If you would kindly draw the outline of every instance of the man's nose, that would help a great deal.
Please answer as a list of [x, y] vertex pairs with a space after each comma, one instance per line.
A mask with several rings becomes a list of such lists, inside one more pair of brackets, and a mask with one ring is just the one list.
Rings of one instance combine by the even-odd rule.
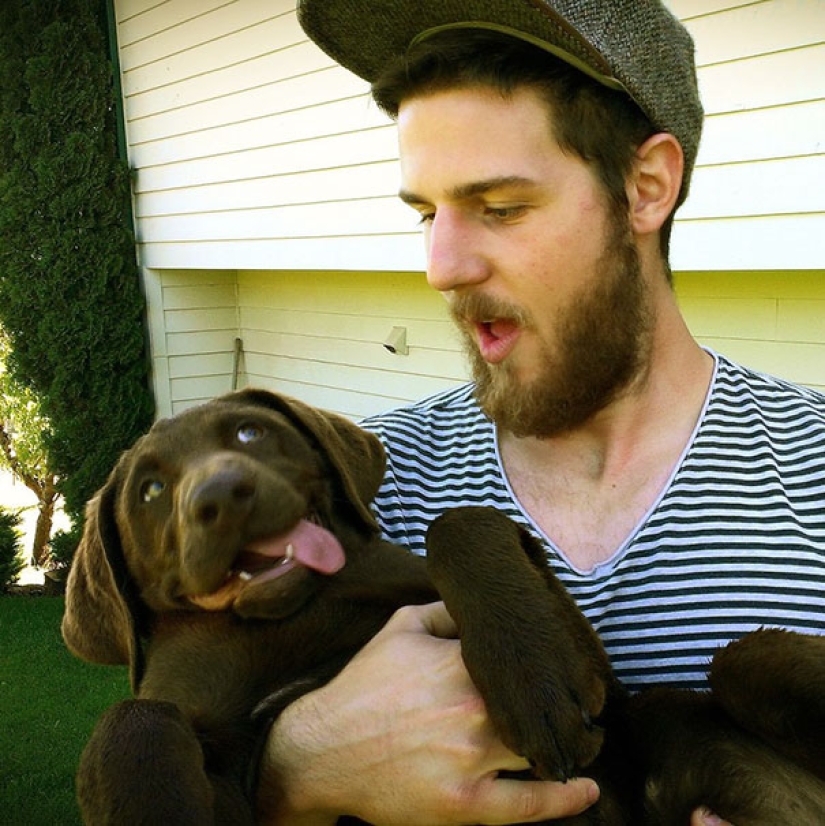
[[457, 211], [442, 207], [435, 215], [428, 226], [425, 235], [427, 255], [427, 279], [430, 286], [441, 292], [447, 292], [461, 287], [479, 283], [489, 277], [489, 264], [480, 246], [481, 241], [471, 222]]

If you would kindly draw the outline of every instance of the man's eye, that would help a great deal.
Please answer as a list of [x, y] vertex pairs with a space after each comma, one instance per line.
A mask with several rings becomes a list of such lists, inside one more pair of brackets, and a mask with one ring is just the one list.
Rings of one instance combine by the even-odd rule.
[[151, 479], [143, 483], [140, 489], [140, 495], [141, 501], [147, 504], [159, 498], [165, 490], [166, 486], [164, 482], [156, 479]]
[[264, 428], [257, 424], [253, 423], [248, 423], [239, 427], [236, 433], [237, 440], [242, 444], [246, 445], [257, 441], [264, 437], [265, 432]]
[[526, 208], [521, 205], [514, 205], [516, 206], [498, 207], [487, 207], [486, 210], [487, 214], [499, 220], [510, 220], [518, 218], [524, 213]]

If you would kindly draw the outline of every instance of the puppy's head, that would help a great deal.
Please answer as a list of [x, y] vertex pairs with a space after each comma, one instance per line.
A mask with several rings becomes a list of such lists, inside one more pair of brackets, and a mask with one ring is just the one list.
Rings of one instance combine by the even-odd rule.
[[84, 534], [69, 577], [63, 632], [68, 645], [80, 656], [94, 661], [137, 664], [140, 637], [147, 634], [152, 615], [166, 611], [233, 611], [242, 617], [279, 618], [298, 610], [328, 576], [346, 564], [347, 553], [378, 530], [369, 508], [384, 472], [384, 454], [379, 441], [344, 418], [265, 391], [249, 390], [225, 396], [159, 423], [124, 454], [104, 487], [89, 504]]

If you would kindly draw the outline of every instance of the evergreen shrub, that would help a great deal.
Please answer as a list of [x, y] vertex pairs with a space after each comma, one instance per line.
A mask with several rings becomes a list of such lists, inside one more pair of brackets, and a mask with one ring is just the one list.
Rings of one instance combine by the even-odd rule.
[[0, 592], [2, 592], [17, 579], [24, 566], [21, 534], [19, 528], [22, 519], [18, 511], [5, 509], [0, 505]]
[[102, 483], [120, 452], [152, 423], [153, 405], [149, 387], [145, 324], [145, 300], [140, 286], [130, 214], [129, 171], [118, 153], [113, 69], [107, 45], [105, 9], [102, 0], [4, 0], [0, 6], [0, 322], [9, 335], [13, 350], [9, 367], [17, 379], [33, 389], [51, 426], [46, 438], [52, 470], [58, 474], [66, 510], [76, 526], [81, 523], [85, 502]]

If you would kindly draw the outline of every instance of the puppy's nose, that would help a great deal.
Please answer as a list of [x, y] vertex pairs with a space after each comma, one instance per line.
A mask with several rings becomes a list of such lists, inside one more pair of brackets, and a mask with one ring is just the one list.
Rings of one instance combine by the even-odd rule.
[[254, 501], [256, 490], [254, 481], [249, 474], [237, 469], [224, 469], [213, 474], [193, 487], [190, 493], [188, 510], [194, 521], [204, 527], [211, 527], [225, 522], [232, 523], [249, 515]]

